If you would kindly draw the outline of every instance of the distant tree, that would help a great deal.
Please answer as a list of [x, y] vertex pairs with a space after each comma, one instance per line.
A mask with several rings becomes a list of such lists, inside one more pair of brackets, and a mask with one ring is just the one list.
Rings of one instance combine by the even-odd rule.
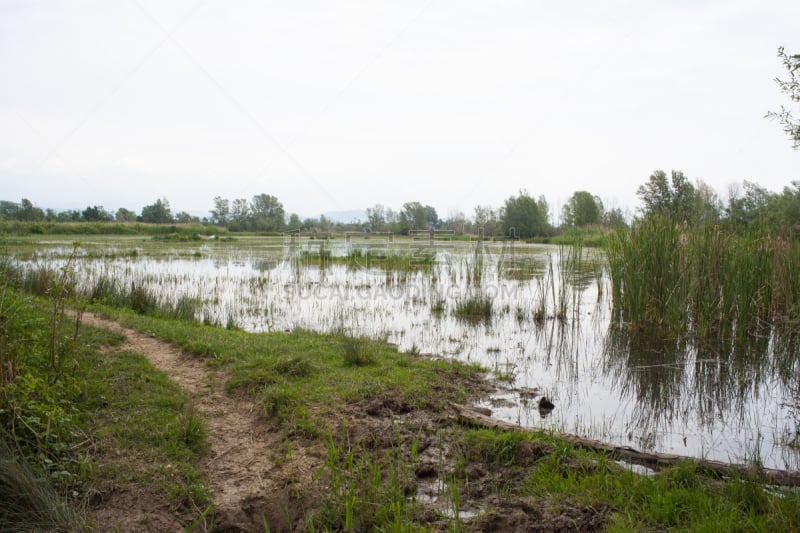
[[3, 200], [0, 203], [0, 220], [18, 220], [18, 213], [21, 207], [15, 202]]
[[427, 229], [438, 229], [441, 223], [435, 208], [429, 205], [425, 205], [425, 216], [427, 225]]
[[276, 197], [264, 193], [254, 196], [251, 202], [250, 207], [251, 228], [260, 231], [282, 231], [285, 227], [285, 214], [284, 207]]
[[287, 229], [291, 231], [302, 230], [303, 224], [298, 214], [292, 213], [289, 217], [288, 226], [287, 224]]
[[744, 181], [743, 186], [744, 191], [737, 185], [732, 186], [729, 192], [728, 204], [726, 209], [727, 221], [737, 230], [744, 230], [765, 224], [767, 222], [771, 193], [764, 188], [752, 182]]
[[250, 216], [250, 207], [248, 201], [245, 199], [235, 199], [232, 204], [230, 215], [230, 219], [231, 229], [243, 230], [247, 229], [246, 225]]
[[20, 203], [19, 210], [17, 216], [19, 220], [26, 221], [42, 221], [46, 218], [44, 212], [41, 208], [34, 206], [30, 200], [23, 198]]
[[218, 196], [214, 198], [214, 203], [215, 207], [210, 211], [211, 215], [211, 223], [219, 225], [224, 225], [228, 224], [230, 217], [230, 203], [228, 199]]
[[77, 210], [64, 210], [57, 214], [56, 220], [60, 222], [78, 222], [83, 220], [83, 216], [81, 212]]
[[180, 211], [182, 212], [177, 213], [174, 217], [175, 222], [180, 223], [186, 224], [191, 223], [196, 223], [200, 221], [199, 217], [192, 215], [184, 211]]
[[627, 224], [623, 213], [620, 208], [612, 208], [604, 213], [603, 223], [607, 228], [617, 229], [626, 228]]
[[486, 236], [493, 236], [500, 227], [498, 212], [490, 206], [481, 206], [479, 205], [474, 207], [474, 219], [475, 231], [479, 234], [481, 233]]
[[161, 224], [173, 222], [173, 218], [168, 200], [165, 198], [159, 199], [153, 204], [143, 207], [140, 217], [141, 221], [147, 223], [161, 223]]
[[425, 206], [417, 201], [412, 202], [403, 203], [403, 208], [400, 214], [400, 224], [402, 233], [406, 233], [410, 230], [423, 230], [428, 228], [428, 213]]
[[542, 196], [538, 201], [531, 197], [525, 190], [521, 190], [518, 196], [511, 196], [505, 202], [501, 220], [504, 234], [525, 238], [547, 235], [549, 230], [547, 204]]
[[132, 211], [125, 208], [119, 208], [115, 215], [115, 220], [118, 222], [136, 222], [136, 214]]
[[465, 215], [462, 211], [458, 210], [450, 211], [448, 218], [443, 225], [455, 233], [459, 235], [463, 234], [465, 231], [466, 219]]
[[716, 223], [720, 221], [723, 210], [723, 206], [716, 191], [709, 185], [702, 180], [696, 180], [692, 209], [692, 223]]
[[579, 227], [588, 225], [601, 223], [603, 219], [603, 204], [599, 197], [593, 195], [586, 191], [576, 191], [562, 209], [562, 218], [564, 223], [569, 226]]
[[315, 218], [305, 218], [302, 222], [302, 228], [308, 231], [317, 231], [319, 228], [319, 220]]
[[374, 207], [366, 209], [366, 212], [369, 226], [372, 231], [381, 231], [385, 228], [386, 222], [386, 211], [383, 205], [377, 203]]
[[637, 189], [637, 194], [641, 199], [644, 205], [642, 211], [644, 216], [652, 216], [656, 215], [668, 217], [678, 222], [689, 222], [693, 221], [694, 208], [697, 204], [695, 188], [681, 171], [671, 171], [671, 179], [667, 178], [665, 172], [659, 170], [652, 173], [647, 182]]
[[110, 221], [114, 218], [112, 214], [104, 209], [102, 206], [98, 206], [89, 206], [82, 211], [81, 215], [83, 220], [88, 221]]
[[[776, 82], [779, 86], [782, 92], [786, 93], [792, 102], [796, 104], [800, 103], [800, 54], [790, 55], [786, 53], [783, 47], [778, 48], [778, 57], [782, 60], [784, 65], [788, 72], [788, 79], [784, 80], [776, 78]], [[777, 119], [783, 126], [784, 130], [792, 141], [794, 149], [800, 150], [800, 118], [796, 118], [791, 111], [782, 106], [779, 112], [768, 112], [767, 117]]]

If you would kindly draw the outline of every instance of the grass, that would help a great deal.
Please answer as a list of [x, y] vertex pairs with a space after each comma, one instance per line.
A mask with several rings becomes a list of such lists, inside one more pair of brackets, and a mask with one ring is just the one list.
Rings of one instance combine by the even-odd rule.
[[491, 298], [480, 295], [476, 295], [464, 299], [456, 303], [453, 313], [455, 317], [465, 320], [474, 322], [491, 320], [493, 313], [493, 303]]
[[0, 530], [7, 531], [23, 530], [32, 531], [74, 532], [89, 530], [88, 525], [80, 514], [73, 508], [66, 504], [50, 484], [36, 476], [28, 464], [13, 453], [4, 436], [0, 434], [0, 509]]
[[297, 259], [297, 264], [301, 266], [318, 265], [324, 267], [331, 265], [345, 265], [351, 269], [374, 268], [390, 271], [404, 272], [427, 271], [432, 270], [436, 263], [436, 254], [428, 251], [414, 252], [380, 252], [358, 249], [353, 249], [343, 256], [333, 255], [330, 250], [321, 245], [318, 251], [304, 251]]
[[[746, 479], [721, 479], [707, 475], [691, 462], [648, 476], [633, 474], [604, 455], [578, 449], [559, 439], [536, 433], [477, 430], [454, 423], [447, 410], [448, 402], [469, 402], [480, 388], [481, 368], [403, 353], [381, 341], [301, 331], [257, 334], [198, 324], [185, 313], [150, 315], [123, 308], [96, 307], [128, 326], [170, 342], [226, 372], [228, 390], [261, 407], [265, 416], [280, 422], [286, 432], [288, 449], [321, 444], [327, 455], [311, 489], [322, 494], [315, 507], [305, 510], [307, 528], [317, 530], [482, 530], [523, 528], [509, 521], [525, 516], [542, 529], [601, 527], [611, 531], [670, 530], [706, 531], [743, 529], [788, 531], [800, 529], [800, 495], [796, 492], [767, 493], [762, 485]], [[209, 492], [198, 465], [207, 445], [205, 424], [183, 392], [140, 354], [118, 350], [120, 338], [106, 331], [83, 328], [56, 380], [50, 379], [48, 320], [53, 309], [48, 301], [20, 294], [4, 285], [0, 302], [4, 311], [2, 325], [4, 368], [4, 386], [0, 392], [0, 421], [8, 435], [13, 462], [4, 462], [6, 479], [0, 476], [0, 511], [13, 508], [21, 491], [23, 506], [41, 506], [49, 529], [78, 530], [84, 522], [64, 504], [66, 494], [101, 494], [130, 485], [169, 496], [177, 509], [191, 510], [202, 518], [208, 510]], [[342, 411], [380, 396], [395, 397], [413, 409], [407, 418], [392, 414], [399, 427], [390, 446], [351, 440]], [[434, 508], [414, 498], [423, 442], [438, 456], [434, 474], [445, 485]], [[33, 528], [40, 517], [16, 513], [0, 529]], [[420, 420], [414, 432], [401, 432], [400, 426]], [[53, 279], [30, 286], [49, 287]], [[98, 351], [101, 345], [112, 346], [105, 354]], [[791, 280], [794, 275], [789, 269], [781, 274]], [[166, 462], [175, 466], [168, 471], [161, 466]], [[478, 514], [468, 520], [467, 509]]]
[[689, 461], [647, 476], [635, 473], [600, 454], [575, 448], [559, 439], [535, 433], [482, 430], [465, 430], [461, 438], [460, 453], [464, 465], [482, 463], [493, 469], [505, 467], [503, 482], [497, 487], [498, 493], [540, 502], [558, 502], [562, 509], [607, 509], [604, 531], [646, 531], [670, 529], [685, 531], [792, 531], [800, 527], [800, 493], [791, 490], [781, 491], [779, 496], [767, 493], [762, 485], [747, 479], [721, 479], [707, 475], [693, 463]]
[[673, 334], [689, 334], [702, 339], [740, 339], [764, 335], [771, 325], [795, 327], [800, 309], [800, 243], [759, 232], [739, 235], [719, 226], [705, 225], [694, 227], [677, 224], [670, 220], [651, 217], [640, 221], [630, 230], [610, 234], [606, 248], [612, 284], [612, 305], [624, 321], [637, 329], [663, 331]]
[[[98, 496], [132, 484], [163, 495], [186, 513], [206, 503], [209, 493], [197, 464], [206, 449], [204, 424], [180, 388], [151, 366], [141, 354], [113, 350], [122, 339], [109, 331], [89, 328], [54, 304], [56, 296], [30, 297], [16, 291], [12, 273], [3, 272], [0, 300], [3, 304], [0, 349], [4, 363], [3, 384], [0, 393], [0, 495], [0, 530], [80, 531], [87, 522], [74, 503], [92, 495]], [[59, 339], [62, 329], [69, 332], [69, 344], [58, 348], [57, 360], [53, 359], [53, 339]], [[100, 346], [110, 347], [110, 351], [100, 352]], [[53, 330], [53, 316], [60, 326]], [[163, 465], [174, 465], [168, 472]]]
[[[330, 488], [306, 525], [315, 529], [370, 529], [423, 530], [430, 525], [431, 515], [407, 495], [417, 463], [418, 437], [397, 436], [397, 444], [383, 449], [348, 440], [344, 429], [340, 435], [324, 427], [339, 415], [344, 404], [394, 392], [416, 407], [437, 409], [465, 394], [452, 384], [474, 373], [475, 369], [403, 354], [381, 342], [359, 339], [376, 357], [369, 364], [348, 364], [345, 353], [350, 349], [338, 336], [307, 332], [254, 334], [118, 312], [122, 322], [180, 345], [230, 371], [229, 389], [245, 389], [260, 401], [266, 415], [278, 417], [292, 436], [324, 441], [329, 454], [321, 474]], [[697, 531], [741, 528], [743, 523], [756, 530], [792, 530], [800, 527], [800, 493], [786, 491], [777, 496], [766, 493], [762, 485], [747, 479], [718, 479], [689, 462], [646, 477], [625, 469], [605, 455], [582, 450], [556, 438], [538, 433], [479, 430], [456, 426], [438, 430], [444, 457], [438, 474], [446, 479], [448, 488], [440, 496], [450, 515], [435, 515], [453, 527], [462, 527], [463, 520], [453, 516], [453, 508], [462, 513], [479, 492], [489, 490], [501, 502], [535, 501], [534, 511], [554, 524], [577, 513], [575, 519], [597, 513], [607, 531], [675, 529]], [[505, 513], [489, 508], [473, 520], [494, 520]]]
[[[414, 354], [398, 352], [396, 348], [384, 342], [363, 338], [351, 339], [339, 334], [321, 334], [304, 330], [296, 330], [290, 333], [277, 332], [257, 334], [174, 320], [166, 320], [118, 309], [105, 309], [126, 326], [153, 334], [193, 354], [206, 358], [211, 365], [224, 368], [229, 374], [228, 390], [245, 390], [257, 399], [267, 414], [280, 417], [291, 431], [307, 433], [310, 428], [325, 427], [320, 421], [335, 413], [343, 403], [368, 399], [389, 391], [397, 392], [404, 400], [415, 406], [444, 405], [449, 401], [464, 401], [471, 393], [466, 390], [454, 390], [446, 384], [479, 379], [482, 370], [477, 366], [420, 357]], [[448, 391], [441, 394], [433, 394], [434, 390]], [[319, 430], [312, 430], [313, 435], [319, 436]]]

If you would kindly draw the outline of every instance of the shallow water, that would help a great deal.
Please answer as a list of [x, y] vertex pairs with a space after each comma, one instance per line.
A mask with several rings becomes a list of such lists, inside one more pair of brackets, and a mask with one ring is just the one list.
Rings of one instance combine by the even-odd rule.
[[[523, 425], [555, 429], [641, 449], [739, 462], [757, 460], [766, 466], [798, 469], [798, 424], [800, 401], [796, 344], [773, 336], [743, 345], [701, 345], [680, 339], [662, 341], [634, 336], [613, 322], [602, 255], [596, 251], [514, 243], [473, 243], [342, 239], [334, 242], [253, 238], [230, 243], [160, 245], [139, 241], [84, 243], [79, 271], [81, 286], [88, 292], [101, 276], [154, 289], [166, 302], [188, 297], [200, 301], [197, 319], [225, 325], [230, 321], [249, 331], [289, 330], [298, 328], [366, 335], [397, 344], [401, 350], [414, 350], [481, 364], [507, 380], [506, 391], [486, 403], [497, 417]], [[394, 271], [337, 264], [321, 267], [313, 255], [322, 251], [339, 257], [354, 249], [436, 258], [429, 270]], [[492, 302], [493, 315], [487, 320], [463, 320], [453, 314], [459, 302], [470, 296], [488, 297]], [[28, 265], [61, 260], [66, 250], [55, 240], [50, 249]], [[544, 395], [556, 404], [551, 413], [540, 413], [536, 403]]]

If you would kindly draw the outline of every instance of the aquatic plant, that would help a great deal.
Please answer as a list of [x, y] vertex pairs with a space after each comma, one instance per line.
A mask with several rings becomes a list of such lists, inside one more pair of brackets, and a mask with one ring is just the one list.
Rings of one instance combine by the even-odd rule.
[[453, 313], [458, 318], [471, 321], [487, 321], [491, 319], [493, 312], [493, 303], [490, 297], [479, 295], [473, 295], [462, 300], [456, 303]]
[[713, 225], [687, 226], [664, 218], [650, 217], [640, 221], [629, 231], [620, 230], [609, 235], [606, 247], [612, 284], [612, 305], [625, 322], [636, 328], [681, 333], [690, 333], [701, 338], [742, 338], [746, 335], [761, 335], [770, 325], [796, 323], [800, 306], [800, 244], [759, 231], [737, 234], [720, 226]]

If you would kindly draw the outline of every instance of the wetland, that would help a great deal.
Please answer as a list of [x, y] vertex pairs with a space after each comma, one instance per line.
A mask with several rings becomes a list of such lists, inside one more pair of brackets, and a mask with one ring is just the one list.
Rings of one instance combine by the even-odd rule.
[[[381, 340], [396, 345], [399, 350], [478, 364], [490, 371], [499, 391], [480, 402], [494, 417], [526, 427], [549, 429], [648, 451], [797, 470], [800, 445], [796, 339], [769, 330], [744, 340], [696, 340], [687, 335], [653, 336], [622, 326], [612, 306], [610, 274], [604, 252], [591, 248], [527, 244], [512, 240], [467, 242], [423, 237], [417, 239], [361, 236], [333, 239], [240, 236], [233, 240], [170, 242], [131, 237], [84, 237], [74, 251], [70, 237], [21, 240], [14, 253], [22, 269], [59, 268], [75, 253], [77, 290], [99, 302], [110, 303], [128, 298], [134, 289], [155, 309], [163, 309], [203, 323], [255, 332], [307, 330]], [[538, 409], [543, 396], [555, 404], [552, 410]]]

